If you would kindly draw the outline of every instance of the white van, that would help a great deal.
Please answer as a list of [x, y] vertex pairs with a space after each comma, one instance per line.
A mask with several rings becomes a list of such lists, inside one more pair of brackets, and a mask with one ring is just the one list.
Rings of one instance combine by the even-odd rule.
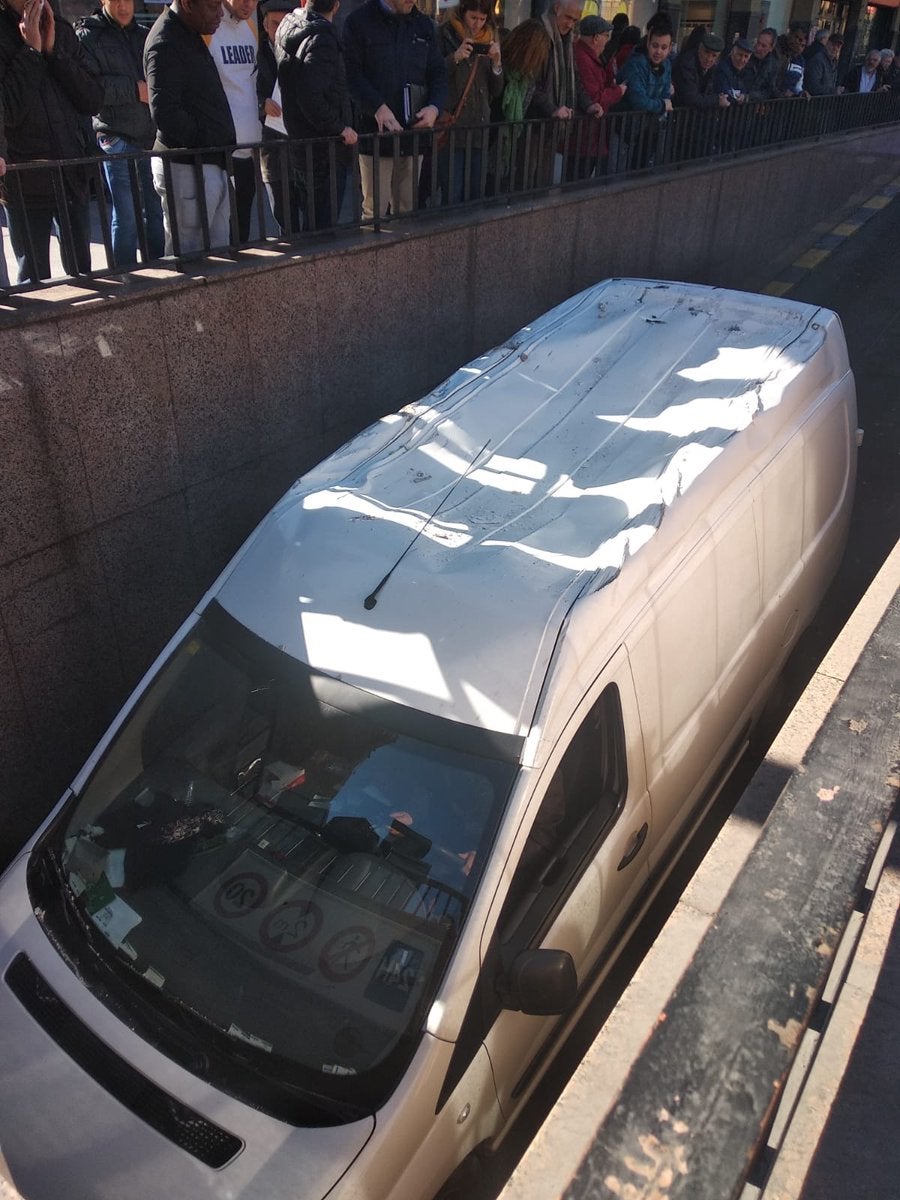
[[843, 550], [855, 479], [855, 391], [838, 317], [805, 304], [675, 283], [611, 279], [561, 305], [406, 409], [381, 420], [300, 480], [262, 523], [152, 668], [39, 834], [5, 874], [0, 893], [0, 1141], [10, 1177], [29, 1200], [200, 1200], [428, 1200], [499, 1142], [736, 758], [792, 645], [811, 617]]

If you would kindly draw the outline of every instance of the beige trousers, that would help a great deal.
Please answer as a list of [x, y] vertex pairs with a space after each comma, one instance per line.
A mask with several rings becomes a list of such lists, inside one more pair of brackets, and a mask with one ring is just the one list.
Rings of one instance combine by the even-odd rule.
[[[389, 206], [392, 215], [401, 215], [413, 211], [421, 164], [421, 156], [379, 157], [378, 164], [378, 216], [386, 216]], [[364, 220], [371, 220], [376, 214], [374, 156], [360, 155], [359, 159], [362, 190], [362, 215]]]

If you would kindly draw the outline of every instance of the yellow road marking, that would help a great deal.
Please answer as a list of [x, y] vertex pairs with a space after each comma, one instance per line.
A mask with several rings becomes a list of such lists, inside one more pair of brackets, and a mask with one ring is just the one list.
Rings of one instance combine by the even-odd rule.
[[829, 255], [830, 251], [826, 249], [810, 249], [794, 262], [793, 266], [804, 269], [811, 269], [821, 264]]

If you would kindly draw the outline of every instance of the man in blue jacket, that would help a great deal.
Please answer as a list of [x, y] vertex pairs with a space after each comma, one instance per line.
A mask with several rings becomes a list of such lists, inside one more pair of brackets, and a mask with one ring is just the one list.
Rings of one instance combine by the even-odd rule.
[[[672, 43], [671, 25], [664, 14], [655, 18], [653, 28], [649, 31], [645, 52], [634, 51], [627, 59], [617, 81], [627, 84], [627, 91], [616, 111], [644, 112], [648, 116], [641, 125], [631, 121], [623, 130], [623, 141], [631, 144], [633, 155], [629, 164], [632, 169], [653, 165], [659, 155], [662, 131], [660, 121], [665, 120], [672, 111], [672, 95], [671, 66], [669, 59]], [[651, 123], [650, 115], [659, 119]]]
[[[399, 134], [409, 129], [424, 131], [432, 128], [448, 97], [447, 71], [433, 21], [415, 7], [415, 0], [368, 0], [348, 17], [343, 28], [348, 86], [361, 111], [360, 134]], [[408, 136], [399, 139], [383, 137], [379, 141], [378, 177], [374, 175], [373, 139], [367, 141], [360, 157], [364, 219], [385, 215], [389, 205], [393, 216], [413, 210], [422, 155], [413, 153], [413, 139]]]

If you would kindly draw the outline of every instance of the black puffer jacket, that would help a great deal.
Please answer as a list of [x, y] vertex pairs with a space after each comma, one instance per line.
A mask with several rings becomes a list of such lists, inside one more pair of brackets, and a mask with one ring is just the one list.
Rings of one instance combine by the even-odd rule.
[[[4, 112], [8, 162], [21, 163], [42, 159], [64, 159], [84, 157], [92, 151], [88, 135], [89, 125], [83, 118], [97, 112], [102, 102], [102, 87], [89, 70], [72, 26], [59, 15], [55, 16], [55, 46], [48, 57], [31, 49], [20, 36], [18, 14], [0, 3], [0, 92]], [[21, 181], [24, 198], [43, 203], [54, 201], [54, 191], [50, 171], [22, 172]], [[79, 190], [87, 186], [87, 175], [78, 169], [67, 173], [69, 184]]]
[[[217, 147], [235, 144], [235, 129], [229, 104], [215, 63], [202, 36], [188, 27], [171, 7], [167, 7], [155, 22], [145, 43], [144, 68], [149, 90], [150, 110], [157, 129], [154, 150]], [[202, 162], [225, 166], [223, 155], [207, 153], [200, 156]], [[191, 155], [173, 155], [174, 162], [194, 162]]]
[[99, 78], [103, 87], [103, 102], [100, 110], [92, 122], [96, 132], [119, 136], [145, 149], [151, 149], [155, 135], [155, 129], [148, 105], [138, 100], [137, 83], [144, 80], [143, 65], [143, 51], [149, 30], [133, 21], [124, 29], [103, 10], [96, 14], [79, 19], [75, 26], [88, 66]]
[[352, 121], [341, 40], [331, 21], [308, 7], [288, 13], [279, 24], [275, 41], [275, 53], [282, 99], [283, 117], [289, 136], [293, 138], [307, 138], [339, 135]]

